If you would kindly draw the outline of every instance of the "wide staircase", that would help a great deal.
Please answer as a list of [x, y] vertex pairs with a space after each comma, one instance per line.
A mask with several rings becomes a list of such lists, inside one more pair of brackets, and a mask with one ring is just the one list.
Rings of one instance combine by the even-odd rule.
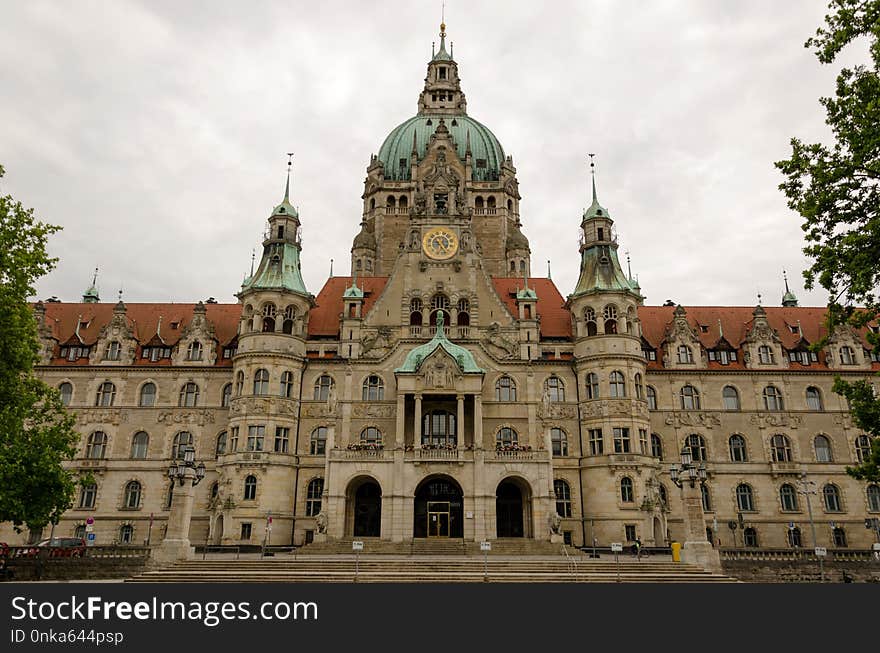
[[355, 556], [351, 553], [330, 555], [279, 554], [269, 558], [243, 558], [236, 560], [229, 556], [218, 558], [180, 562], [172, 566], [146, 572], [131, 578], [126, 582], [176, 583], [181, 582], [249, 582], [294, 583], [298, 582], [345, 583], [358, 582], [381, 583], [457, 583], [504, 582], [535, 583], [539, 582], [636, 583], [690, 583], [737, 582], [733, 579], [690, 565], [673, 562], [669, 559], [621, 559], [618, 565], [613, 558], [591, 559], [570, 548], [566, 553], [551, 555], [466, 555], [459, 553], [448, 555], [421, 552], [413, 555], [369, 554]]
[[[409, 542], [397, 543], [375, 538], [357, 538], [365, 544], [362, 554], [395, 555], [417, 555], [464, 556], [480, 554], [480, 543], [456, 538], [430, 538], [414, 539]], [[563, 555], [563, 545], [521, 538], [499, 538], [492, 541], [492, 549], [489, 556], [506, 555], [512, 556], [523, 555]], [[352, 553], [352, 538], [317, 543], [312, 543], [297, 550], [297, 555], [334, 555]], [[569, 551], [576, 551], [569, 547]]]

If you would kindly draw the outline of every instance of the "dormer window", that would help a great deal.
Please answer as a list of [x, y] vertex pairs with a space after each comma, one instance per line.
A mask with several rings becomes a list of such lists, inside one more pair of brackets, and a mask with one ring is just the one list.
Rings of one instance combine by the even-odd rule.
[[407, 165], [407, 159], [405, 158], [400, 158], [399, 161], [399, 167], [401, 168], [405, 168]]
[[447, 79], [447, 71], [446, 67], [439, 67], [438, 70], [438, 79]]
[[481, 169], [485, 169], [487, 166], [487, 160], [482, 158], [478, 158], [476, 161], [476, 167]]
[[800, 330], [798, 326], [799, 325], [788, 325], [789, 331], [793, 334], [799, 334]]
[[840, 361], [842, 365], [851, 365], [855, 364], [854, 354], [852, 349], [848, 346], [843, 346], [840, 350]]
[[790, 362], [796, 362], [806, 366], [819, 361], [816, 353], [806, 350], [794, 350], [788, 352]]
[[284, 234], [284, 226], [279, 225], [281, 226], [278, 226], [277, 234], [277, 238], [279, 239], [283, 238]]
[[726, 365], [737, 360], [737, 355], [736, 351], [721, 349], [712, 349], [708, 351], [708, 357], [709, 361], [717, 362], [723, 365]]
[[772, 349], [766, 345], [761, 345], [758, 349], [759, 360], [761, 364], [774, 364], [774, 358]]
[[117, 361], [120, 359], [121, 349], [121, 344], [117, 341], [112, 341], [108, 343], [105, 358], [107, 360], [113, 361]]

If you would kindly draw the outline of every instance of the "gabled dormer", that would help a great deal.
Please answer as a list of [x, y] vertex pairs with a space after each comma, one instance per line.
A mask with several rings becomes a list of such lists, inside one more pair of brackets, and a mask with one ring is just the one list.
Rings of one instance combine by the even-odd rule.
[[137, 351], [138, 341], [126, 315], [127, 309], [124, 303], [120, 300], [114, 307], [111, 320], [100, 331], [96, 342], [90, 354], [90, 360], [91, 364], [112, 365], [130, 365], [134, 363]]
[[842, 371], [853, 370], [866, 370], [871, 368], [871, 358], [866, 354], [863, 343], [855, 330], [846, 324], [837, 326], [828, 340], [826, 347], [826, 361], [830, 369]]
[[748, 367], [754, 369], [788, 367], [788, 359], [784, 355], [781, 338], [769, 323], [765, 309], [758, 303], [752, 314], [753, 318], [752, 324], [742, 345], [745, 361]]
[[701, 369], [707, 367], [707, 356], [703, 349], [701, 342], [696, 332], [687, 319], [687, 311], [683, 306], [677, 305], [673, 313], [673, 320], [667, 327], [663, 344], [664, 350], [663, 361], [664, 367], [672, 369]]
[[194, 307], [192, 319], [182, 331], [173, 358], [173, 363], [180, 365], [214, 365], [217, 357], [217, 342], [214, 326], [207, 319], [205, 306], [201, 301]]

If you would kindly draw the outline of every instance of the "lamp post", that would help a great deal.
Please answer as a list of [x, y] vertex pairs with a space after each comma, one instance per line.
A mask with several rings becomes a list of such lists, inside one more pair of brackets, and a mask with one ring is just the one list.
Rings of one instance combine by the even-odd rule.
[[705, 515], [703, 509], [702, 490], [707, 478], [707, 471], [704, 462], [695, 463], [690, 445], [685, 444], [680, 453], [680, 463], [674, 463], [670, 468], [671, 480], [681, 491], [685, 532], [685, 541], [682, 550], [682, 561], [699, 565], [710, 570], [720, 570], [720, 557], [717, 551], [708, 540], [706, 534]]
[[173, 485], [176, 481], [181, 490], [173, 493], [165, 536], [159, 548], [153, 552], [153, 557], [160, 561], [167, 562], [190, 558], [194, 554], [188, 538], [194, 499], [194, 488], [205, 476], [206, 470], [203, 462], [195, 463], [195, 450], [190, 444], [182, 447], [181, 456], [171, 462], [167, 470], [167, 476]]
[[815, 482], [806, 478], [806, 474], [803, 474], [799, 477], [797, 482], [799, 486], [798, 493], [803, 495], [806, 500], [814, 548], [819, 561], [821, 582], [825, 583], [824, 574], [824, 565], [823, 563], [824, 555], [819, 555], [819, 550], [813, 516], [811, 506], [811, 495], [817, 494], [815, 487]]

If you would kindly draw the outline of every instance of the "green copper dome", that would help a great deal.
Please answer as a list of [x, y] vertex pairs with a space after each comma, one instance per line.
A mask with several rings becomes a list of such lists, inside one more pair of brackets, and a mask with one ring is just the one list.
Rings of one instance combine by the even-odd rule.
[[394, 370], [395, 373], [417, 373], [423, 361], [427, 359], [436, 349], [441, 348], [455, 360], [461, 372], [468, 374], [484, 374], [485, 370], [478, 366], [471, 352], [467, 349], [449, 341], [445, 334], [444, 325], [443, 310], [438, 312], [436, 333], [432, 340], [411, 350], [408, 354], [402, 366]]
[[[405, 180], [410, 178], [410, 157], [413, 147], [413, 134], [415, 134], [417, 152], [420, 158], [425, 155], [427, 144], [442, 118], [454, 141], [459, 159], [464, 160], [469, 135], [473, 166], [473, 179], [482, 181], [498, 179], [505, 154], [499, 141], [489, 129], [477, 121], [465, 115], [434, 115], [426, 114], [413, 117], [395, 128], [385, 140], [380, 148], [378, 157], [384, 166], [386, 179]], [[485, 167], [478, 166], [481, 160], [485, 160]]]

